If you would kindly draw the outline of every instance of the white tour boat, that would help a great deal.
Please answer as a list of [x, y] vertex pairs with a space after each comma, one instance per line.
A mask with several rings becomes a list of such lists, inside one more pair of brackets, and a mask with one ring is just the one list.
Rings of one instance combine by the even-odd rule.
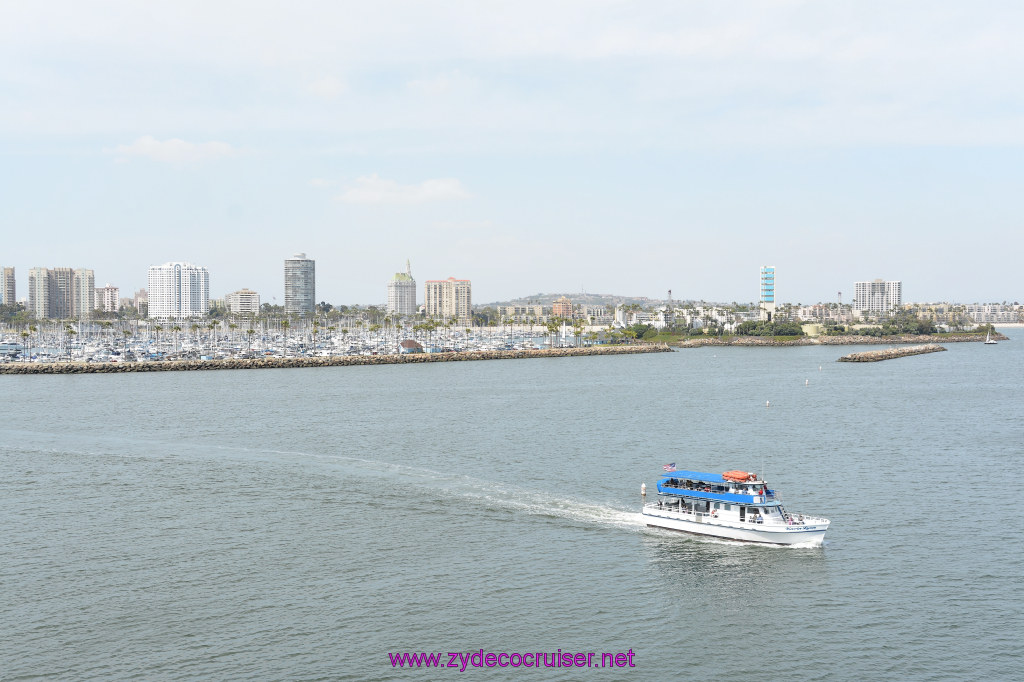
[[670, 471], [663, 474], [657, 484], [658, 496], [657, 501], [643, 504], [642, 517], [646, 526], [662, 528], [741, 541], [786, 545], [799, 544], [821, 544], [830, 523], [828, 519], [790, 512], [785, 509], [779, 492], [770, 488], [752, 472], [730, 471], [720, 474], [686, 471]]

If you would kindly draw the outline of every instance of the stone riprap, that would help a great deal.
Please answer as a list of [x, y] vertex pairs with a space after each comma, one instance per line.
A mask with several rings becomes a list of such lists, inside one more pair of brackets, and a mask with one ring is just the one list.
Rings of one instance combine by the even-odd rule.
[[264, 369], [322, 367], [487, 360], [588, 356], [668, 352], [673, 352], [665, 343], [619, 346], [600, 346], [529, 350], [509, 350], [454, 352], [450, 353], [338, 356], [320, 357], [190, 360], [103, 363], [67, 362], [45, 363], [28, 363], [10, 362], [0, 364], [0, 374], [70, 374], [247, 369]]
[[840, 362], [874, 362], [902, 357], [944, 351], [948, 349], [937, 344], [926, 344], [922, 345], [897, 348], [891, 348], [855, 353], [841, 357], [836, 361]]
[[[771, 337], [741, 336], [697, 338], [686, 340], [672, 345], [682, 348], [691, 348], [709, 346], [776, 346], [781, 347], [794, 346], [835, 345], [888, 345], [900, 343], [919, 344], [939, 341], [943, 343], [976, 342], [984, 342], [986, 337], [978, 334], [953, 334], [940, 337], [925, 335], [903, 335], [895, 337], [877, 337], [844, 335], [833, 336], [804, 337], [793, 339], [779, 339]], [[1010, 340], [1005, 335], [997, 333], [991, 336], [996, 340]]]

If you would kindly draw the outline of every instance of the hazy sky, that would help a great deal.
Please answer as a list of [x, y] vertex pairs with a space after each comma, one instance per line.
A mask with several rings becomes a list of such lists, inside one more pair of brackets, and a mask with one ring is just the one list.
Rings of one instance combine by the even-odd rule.
[[1024, 299], [1020, 261], [1024, 250], [1024, 3], [991, 1], [706, 1], [326, 2], [322, 1], [0, 2], [0, 264], [17, 267], [19, 297], [26, 296], [28, 267], [92, 267], [98, 284], [120, 285], [123, 296], [145, 285], [148, 265], [183, 259], [209, 268], [213, 297], [246, 286], [282, 303], [284, 258], [302, 250], [317, 261], [317, 299], [335, 303], [382, 302], [387, 279], [410, 259], [418, 284], [451, 276], [472, 279], [476, 302], [547, 292], [579, 291], [726, 301], [757, 299], [759, 265], [776, 265], [779, 301], [850, 300], [856, 279], [901, 279], [905, 301]]

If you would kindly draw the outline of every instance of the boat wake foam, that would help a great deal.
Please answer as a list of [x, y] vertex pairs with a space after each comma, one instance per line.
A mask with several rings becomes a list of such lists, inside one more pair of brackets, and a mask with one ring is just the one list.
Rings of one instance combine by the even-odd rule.
[[370, 476], [387, 475], [411, 485], [425, 486], [444, 496], [478, 504], [485, 508], [510, 511], [536, 516], [566, 519], [577, 522], [598, 524], [631, 529], [641, 529], [643, 525], [640, 513], [572, 498], [552, 498], [550, 494], [463, 475], [400, 464], [342, 455], [323, 455], [293, 452], [280, 454], [297, 455], [345, 463]]

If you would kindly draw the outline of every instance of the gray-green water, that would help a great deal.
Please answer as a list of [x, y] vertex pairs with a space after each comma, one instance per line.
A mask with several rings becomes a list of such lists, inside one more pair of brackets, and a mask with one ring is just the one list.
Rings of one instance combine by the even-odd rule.
[[[635, 652], [634, 670], [518, 670], [537, 679], [619, 678], [782, 679], [1019, 679], [1024, 598], [1018, 482], [1024, 451], [1024, 346], [1013, 342], [951, 345], [948, 352], [867, 365], [834, 363], [836, 357], [862, 348], [706, 349], [656, 355], [299, 370], [169, 373], [146, 375], [0, 377], [4, 414], [0, 435], [0, 679], [428, 679], [439, 672], [393, 670], [388, 651]], [[653, 486], [664, 462], [698, 470], [761, 469], [786, 497], [788, 509], [827, 516], [834, 522], [823, 548], [799, 549], [727, 544], [641, 528], [637, 522], [640, 482]], [[439, 673], [484, 679], [513, 675], [508, 667]]]

